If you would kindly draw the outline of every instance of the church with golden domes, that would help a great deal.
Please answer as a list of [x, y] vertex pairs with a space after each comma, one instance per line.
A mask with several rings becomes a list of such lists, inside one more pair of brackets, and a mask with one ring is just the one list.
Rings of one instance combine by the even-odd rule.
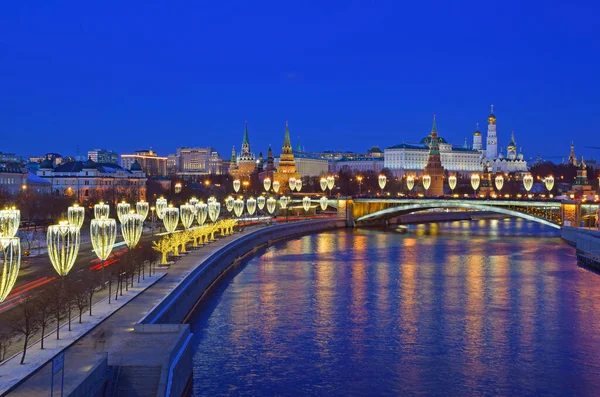
[[485, 151], [481, 146], [482, 136], [478, 129], [473, 133], [473, 148], [482, 151], [482, 162], [485, 163], [489, 162], [492, 172], [512, 173], [515, 172], [528, 172], [528, 167], [523, 155], [522, 148], [518, 154], [513, 130], [511, 136], [511, 140], [507, 147], [505, 155], [501, 147], [498, 152], [498, 141], [496, 131], [496, 123], [497, 119], [494, 113], [493, 105], [491, 105], [491, 112], [488, 118], [488, 125], [486, 145]]

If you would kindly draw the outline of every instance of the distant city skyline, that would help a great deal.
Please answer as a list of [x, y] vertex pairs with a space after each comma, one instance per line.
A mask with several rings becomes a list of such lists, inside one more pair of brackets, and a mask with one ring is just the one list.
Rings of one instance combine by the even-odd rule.
[[294, 146], [298, 135], [307, 151], [335, 150], [364, 151], [375, 145], [382, 148], [417, 141], [428, 134], [431, 115], [438, 114], [439, 135], [456, 145], [470, 139], [477, 123], [484, 132], [490, 104], [494, 104], [498, 122], [498, 148], [507, 146], [512, 130], [527, 159], [541, 156], [558, 163], [568, 154], [571, 141], [575, 142], [577, 156], [600, 158], [600, 150], [592, 149], [595, 116], [599, 105], [600, 82], [596, 77], [600, 64], [595, 16], [600, 9], [599, 4], [525, 3], [513, 1], [499, 3], [479, 2], [454, 3], [381, 1], [376, 7], [354, 2], [331, 2], [314, 5], [274, 2], [237, 2], [177, 5], [165, 2], [150, 4], [140, 2], [89, 4], [72, 1], [62, 7], [37, 6], [21, 2], [8, 2], [0, 7], [0, 33], [3, 38], [0, 67], [0, 133], [11, 138], [1, 142], [0, 151], [35, 156], [48, 152], [82, 156], [95, 147], [126, 153], [151, 148], [165, 156], [181, 146], [212, 146], [227, 159], [233, 145], [240, 148], [245, 123], [248, 119], [252, 151], [265, 153], [270, 143], [277, 155], [281, 148], [286, 119], [289, 123]]

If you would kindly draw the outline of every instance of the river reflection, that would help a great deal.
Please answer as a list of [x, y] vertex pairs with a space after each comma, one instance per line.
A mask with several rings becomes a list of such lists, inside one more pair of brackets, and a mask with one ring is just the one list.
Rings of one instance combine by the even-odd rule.
[[554, 229], [519, 220], [488, 220], [411, 226], [406, 233], [370, 230], [342, 230], [307, 236], [276, 245], [237, 267], [211, 289], [190, 319], [196, 343], [193, 395], [570, 395], [597, 395], [600, 388], [600, 276], [576, 266], [574, 249], [562, 242]]

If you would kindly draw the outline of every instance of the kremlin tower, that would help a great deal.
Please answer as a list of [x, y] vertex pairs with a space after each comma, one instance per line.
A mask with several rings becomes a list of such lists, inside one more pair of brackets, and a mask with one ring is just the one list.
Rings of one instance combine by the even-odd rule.
[[432, 128], [429, 141], [430, 147], [426, 166], [424, 170], [426, 175], [431, 176], [431, 183], [427, 193], [428, 196], [439, 196], [443, 195], [444, 173], [444, 169], [441, 163], [439, 144], [439, 140], [436, 123], [436, 117], [434, 114]]
[[289, 131], [288, 123], [286, 120], [286, 127], [285, 131], [284, 142], [282, 150], [277, 168], [277, 172], [274, 175], [274, 179], [279, 181], [282, 187], [288, 185], [288, 180], [293, 177], [297, 179], [300, 178], [300, 174], [296, 172], [296, 167], [294, 159], [294, 155], [292, 149]]
[[488, 117], [487, 144], [486, 142], [486, 158], [491, 161], [498, 157], [497, 139], [496, 132], [496, 117], [493, 111], [493, 105], [491, 105], [491, 113]]
[[480, 123], [476, 123], [476, 130], [473, 134], [473, 149], [476, 150], [481, 151], [482, 149], [482, 135], [478, 128], [478, 124]]
[[247, 122], [246, 122], [243, 140], [242, 145], [242, 149], [241, 153], [237, 157], [237, 166], [232, 170], [230, 170], [230, 174], [234, 177], [241, 180], [249, 180], [251, 174], [255, 171], [256, 165], [256, 161], [254, 156], [250, 150], [250, 145], [248, 131]]

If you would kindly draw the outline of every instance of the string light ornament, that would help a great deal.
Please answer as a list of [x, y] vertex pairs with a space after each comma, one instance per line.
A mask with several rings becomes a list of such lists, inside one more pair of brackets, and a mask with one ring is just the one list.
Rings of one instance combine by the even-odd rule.
[[234, 200], [234, 213], [236, 217], [240, 217], [243, 212], [244, 207], [244, 203], [242, 199], [239, 198]]
[[185, 229], [189, 229], [191, 226], [194, 220], [194, 214], [195, 210], [193, 205], [189, 204], [184, 204], [180, 206], [180, 219], [182, 224]]
[[266, 198], [264, 196], [260, 196], [255, 200], [257, 200], [257, 204], [259, 209], [262, 210], [264, 209], [266, 202]]
[[208, 214], [208, 205], [205, 203], [201, 202], [195, 205], [196, 214], [196, 218], [199, 225], [202, 226], [205, 222], [207, 218]]
[[554, 178], [551, 174], [550, 176], [548, 176], [544, 179], [544, 183], [546, 188], [549, 192], [552, 191], [552, 190], [554, 186]]
[[175, 208], [170, 204], [165, 210], [162, 220], [164, 225], [167, 232], [171, 233], [177, 228], [179, 221], [179, 209]]
[[327, 179], [325, 177], [321, 177], [323, 178], [320, 178], [320, 188], [324, 193], [327, 188]]
[[136, 203], [136, 213], [140, 215], [142, 215], [144, 221], [145, 221], [149, 212], [150, 206], [149, 208], [149, 203], [143, 200], [141, 200]]
[[319, 199], [319, 203], [322, 211], [325, 211], [328, 205], [328, 201], [327, 197], [324, 196]]
[[378, 183], [381, 190], [382, 190], [385, 188], [387, 181], [387, 177], [384, 175], [379, 175], [378, 178]]
[[456, 175], [450, 175], [448, 179], [448, 183], [451, 190], [453, 192], [456, 187], [457, 183], [457, 179]]
[[422, 179], [423, 183], [423, 187], [424, 187], [426, 191], [428, 190], [431, 184], [431, 176], [429, 175], [424, 175]]
[[528, 174], [523, 177], [523, 184], [527, 192], [529, 192], [531, 189], [533, 185], [534, 180], [532, 175]]
[[10, 209], [0, 210], [0, 237], [15, 237], [19, 227], [20, 223], [20, 210], [14, 208]]
[[295, 188], [296, 186], [296, 191], [300, 192], [303, 185], [302, 181], [301, 179], [297, 179], [296, 182]]
[[120, 223], [123, 223], [123, 216], [129, 214], [131, 210], [131, 208], [130, 204], [125, 202], [122, 202], [117, 204], [117, 215]]
[[335, 182], [335, 178], [332, 176], [328, 176], [327, 179], [327, 188], [331, 191], [333, 189]]
[[267, 211], [270, 213], [268, 214], [273, 214], [276, 208], [276, 205], [277, 201], [273, 197], [269, 197], [266, 201]]
[[286, 209], [289, 201], [289, 198], [285, 196], [283, 196], [279, 199], [279, 203], [281, 207], [281, 208]]
[[236, 193], [239, 192], [241, 185], [241, 181], [239, 179], [235, 179], [233, 182], [233, 186], [234, 190]]
[[502, 190], [504, 183], [504, 179], [502, 175], [497, 175], [495, 178], [495, 185], [497, 190], [500, 191]]
[[102, 218], [100, 219], [92, 219], [90, 225], [90, 235], [94, 252], [101, 261], [103, 278], [104, 280], [104, 262], [109, 256], [113, 249], [116, 237], [117, 227], [116, 219], [106, 218]]
[[0, 237], [0, 261], [2, 264], [2, 277], [0, 280], [0, 302], [3, 302], [9, 294], [14, 286], [20, 269], [21, 257], [20, 239], [16, 237]]
[[294, 177], [292, 177], [288, 179], [288, 181], [289, 187], [291, 191], [295, 190], [296, 186], [296, 178]]
[[157, 199], [156, 204], [156, 213], [158, 218], [162, 220], [168, 207], [168, 203], [166, 199], [161, 197]]
[[61, 276], [66, 276], [72, 268], [78, 254], [80, 245], [80, 229], [75, 225], [70, 224], [66, 221], [62, 221], [57, 225], [52, 225], [48, 227], [47, 234], [47, 244], [48, 254], [52, 264], [57, 273]]
[[471, 177], [471, 185], [474, 191], [475, 191], [478, 189], [481, 180], [479, 174], [472, 174]]
[[208, 216], [211, 220], [212, 222], [216, 222], [220, 214], [220, 203], [216, 201], [217, 200], [213, 197], [208, 200]]
[[257, 201], [255, 198], [251, 197], [246, 200], [246, 206], [248, 214], [251, 216], [256, 212]]
[[271, 179], [268, 177], [263, 180], [263, 186], [266, 192], [268, 192], [270, 190], [271, 186]]
[[409, 192], [413, 189], [415, 181], [413, 176], [408, 176], [406, 182], [407, 188]]
[[272, 182], [273, 191], [277, 194], [280, 188], [280, 182], [276, 180]]
[[225, 203], [227, 211], [229, 212], [233, 211], [234, 201], [235, 199], [232, 197], [230, 196], [225, 199]]
[[138, 243], [141, 237], [143, 230], [144, 219], [141, 214], [136, 214], [133, 210], [130, 213], [123, 216], [123, 222], [121, 226], [121, 231], [125, 242], [129, 249], [134, 248]]
[[199, 203], [199, 200], [197, 198], [193, 197], [188, 201], [188, 204], [192, 205], [193, 206], [194, 206]]
[[69, 225], [70, 224], [76, 225], [79, 228], [81, 228], [83, 224], [85, 215], [85, 212], [84, 207], [80, 207], [77, 203], [72, 206], [68, 207], [67, 216]]
[[94, 218], [96, 219], [109, 218], [110, 206], [102, 201], [95, 205], [94, 206]]
[[306, 196], [302, 198], [302, 204], [305, 211], [308, 212], [310, 208], [311, 202], [311, 201], [310, 197]]

